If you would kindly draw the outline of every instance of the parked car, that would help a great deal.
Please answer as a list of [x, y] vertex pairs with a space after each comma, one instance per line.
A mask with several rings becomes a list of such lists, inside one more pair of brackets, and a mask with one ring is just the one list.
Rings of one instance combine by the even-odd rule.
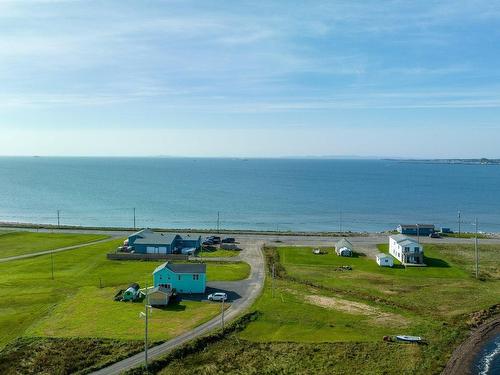
[[219, 236], [210, 236], [212, 237], [209, 237], [212, 241], [214, 244], [220, 244], [221, 242], [221, 237]]
[[228, 298], [226, 293], [222, 292], [218, 292], [208, 295], [208, 300], [213, 301], [226, 301], [227, 299]]
[[228, 237], [223, 239], [222, 238], [221, 243], [234, 243], [236, 242], [235, 239], [236, 238]]
[[181, 250], [181, 254], [185, 255], [189, 255], [191, 256], [195, 254], [196, 250], [196, 248], [184, 248]]
[[440, 233], [434, 232], [430, 234], [429, 237], [432, 238], [440, 238], [442, 237], [438, 234]]
[[204, 246], [210, 246], [214, 245], [214, 242], [210, 239], [205, 240], [202, 244]]

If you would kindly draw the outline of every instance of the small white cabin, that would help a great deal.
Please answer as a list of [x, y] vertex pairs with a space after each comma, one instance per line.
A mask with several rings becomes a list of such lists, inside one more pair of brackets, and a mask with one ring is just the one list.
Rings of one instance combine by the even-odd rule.
[[353, 254], [353, 246], [347, 239], [343, 238], [335, 244], [335, 250], [337, 255], [347, 257], [351, 257]]
[[382, 253], [380, 253], [376, 255], [376, 261], [379, 266], [384, 267], [393, 267], [393, 259], [390, 255]]

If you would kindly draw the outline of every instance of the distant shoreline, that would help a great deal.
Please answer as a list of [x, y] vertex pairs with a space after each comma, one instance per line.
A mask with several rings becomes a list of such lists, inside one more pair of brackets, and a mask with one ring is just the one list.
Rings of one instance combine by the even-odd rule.
[[416, 163], [437, 164], [455, 164], [478, 165], [500, 165], [500, 159], [490, 159], [483, 158], [479, 159], [383, 159], [389, 161], [412, 163]]
[[[171, 228], [153, 227], [152, 229], [156, 231], [171, 232], [194, 233], [204, 233], [211, 234], [215, 233], [226, 234], [241, 234], [274, 236], [278, 235], [302, 236], [318, 236], [333, 237], [356, 236], [367, 236], [371, 234], [387, 234], [390, 232], [355, 232], [351, 231], [339, 232], [315, 231], [284, 231], [241, 229], [222, 229], [210, 228], [206, 229], [194, 228]], [[140, 230], [142, 227], [133, 228], [133, 227], [104, 226], [62, 225], [38, 223], [8, 222], [4, 222], [0, 221], [0, 228], [9, 229], [7, 228], [18, 229], [34, 229], [57, 230], [75, 230], [116, 231], [131, 232]]]

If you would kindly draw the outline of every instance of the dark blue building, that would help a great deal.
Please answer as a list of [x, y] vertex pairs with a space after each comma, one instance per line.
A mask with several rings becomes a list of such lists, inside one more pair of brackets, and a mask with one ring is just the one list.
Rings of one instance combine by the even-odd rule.
[[433, 233], [435, 232], [435, 226], [431, 224], [401, 224], [397, 226], [397, 231], [402, 234], [409, 235], [413, 235], [428, 236]]
[[129, 236], [127, 240], [126, 239], [123, 246], [128, 246], [130, 250], [136, 253], [165, 254], [183, 253], [187, 249], [199, 249], [201, 246], [201, 236], [194, 236], [192, 237], [188, 235], [183, 237], [179, 234], [155, 232], [150, 229], [143, 229]]

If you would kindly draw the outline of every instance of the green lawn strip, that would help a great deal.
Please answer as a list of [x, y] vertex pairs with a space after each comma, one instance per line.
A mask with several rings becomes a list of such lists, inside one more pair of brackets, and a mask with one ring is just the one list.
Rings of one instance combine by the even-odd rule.
[[100, 339], [70, 338], [72, 339], [30, 337], [32, 338], [19, 338], [0, 351], [0, 373], [7, 375], [12, 374], [79, 374], [88, 372], [125, 358], [143, 350], [144, 346], [143, 341], [127, 341]]
[[249, 277], [251, 268], [249, 264], [244, 262], [207, 262], [207, 280], [226, 281], [232, 281], [243, 280]]
[[[50, 328], [56, 330], [58, 321], [64, 314], [65, 309], [76, 308], [79, 315], [93, 317], [82, 331], [90, 326], [108, 323], [112, 328], [115, 319], [121, 315], [129, 317], [130, 326], [141, 325], [135, 305], [115, 302], [111, 298], [117, 290], [124, 288], [134, 281], [144, 286], [146, 282], [152, 283], [152, 272], [160, 262], [126, 261], [108, 261], [105, 255], [116, 248], [123, 240], [113, 240], [64, 252], [19, 260], [0, 264], [0, 285], [6, 297], [0, 300], [0, 347], [28, 331], [34, 333]], [[207, 263], [207, 280], [237, 280], [248, 276], [249, 266], [245, 263]], [[207, 315], [201, 313], [206, 307], [204, 303], [190, 303], [186, 303], [186, 309], [177, 313], [181, 316], [193, 312], [192, 318], [197, 320], [185, 325], [200, 324], [211, 317], [211, 307], [206, 311]], [[51, 324], [41, 325], [40, 320], [49, 321], [53, 313], [56, 317]], [[51, 279], [51, 257], [54, 265], [54, 280]], [[165, 326], [170, 318], [168, 314], [158, 313], [160, 317], [165, 316]], [[66, 317], [77, 321], [81, 318], [77, 315]], [[101, 337], [107, 337], [110, 331], [102, 331]], [[123, 334], [118, 330], [113, 337], [117, 337]], [[91, 311], [94, 315], [84, 315]], [[197, 316], [195, 310], [200, 312]]]
[[208, 250], [201, 250], [203, 251], [197, 253], [197, 255], [203, 258], [222, 257], [234, 257], [238, 255], [239, 255], [240, 251], [238, 250], [227, 250], [218, 248], [218, 249], [212, 251]]
[[62, 233], [47, 233], [25, 232], [11, 232], [0, 235], [0, 258], [3, 258], [33, 253], [43, 251], [50, 250], [92, 242], [109, 238], [109, 236], [100, 234], [84, 234]]

